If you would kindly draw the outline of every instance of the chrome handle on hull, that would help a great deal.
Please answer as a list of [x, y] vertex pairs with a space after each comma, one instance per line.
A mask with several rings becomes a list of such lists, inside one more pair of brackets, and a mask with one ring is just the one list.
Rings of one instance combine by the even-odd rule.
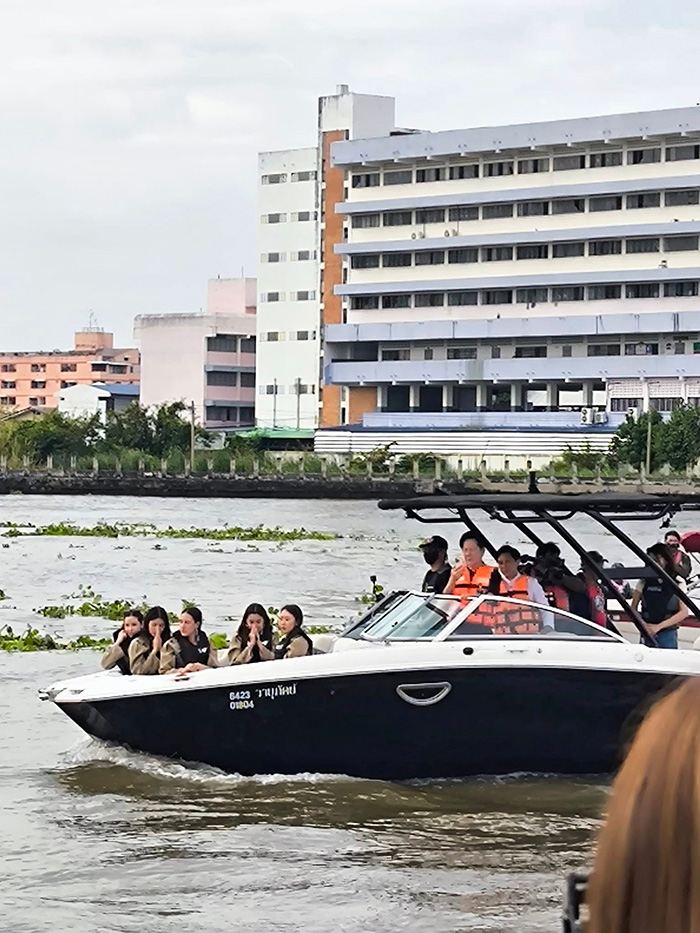
[[[396, 692], [400, 698], [411, 705], [424, 707], [434, 705], [445, 699], [452, 689], [452, 685], [448, 682], [432, 683], [404, 684], [396, 686]], [[409, 691], [415, 693], [424, 694], [418, 696], [412, 695]]]

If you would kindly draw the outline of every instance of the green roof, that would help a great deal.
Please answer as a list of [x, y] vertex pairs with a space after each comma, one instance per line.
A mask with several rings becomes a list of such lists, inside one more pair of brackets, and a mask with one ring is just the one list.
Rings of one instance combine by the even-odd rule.
[[287, 439], [291, 440], [296, 439], [312, 439], [314, 436], [314, 429], [281, 428], [256, 428], [244, 431], [236, 432], [236, 436], [242, 437], [253, 438]]

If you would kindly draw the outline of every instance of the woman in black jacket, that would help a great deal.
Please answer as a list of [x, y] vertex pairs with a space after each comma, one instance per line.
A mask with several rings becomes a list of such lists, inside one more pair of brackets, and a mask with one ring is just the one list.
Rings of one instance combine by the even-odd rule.
[[208, 639], [202, 628], [202, 614], [199, 608], [193, 606], [184, 609], [179, 618], [179, 630], [162, 646], [159, 673], [189, 673], [218, 666], [216, 650], [211, 647]]

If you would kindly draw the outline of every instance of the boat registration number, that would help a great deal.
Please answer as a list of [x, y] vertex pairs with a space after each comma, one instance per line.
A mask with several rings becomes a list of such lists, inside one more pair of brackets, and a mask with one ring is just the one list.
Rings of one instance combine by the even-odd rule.
[[229, 694], [229, 706], [230, 710], [238, 710], [255, 709], [255, 700], [273, 700], [286, 697], [295, 696], [297, 692], [297, 686], [294, 682], [293, 684], [279, 684], [245, 690], [231, 691]]

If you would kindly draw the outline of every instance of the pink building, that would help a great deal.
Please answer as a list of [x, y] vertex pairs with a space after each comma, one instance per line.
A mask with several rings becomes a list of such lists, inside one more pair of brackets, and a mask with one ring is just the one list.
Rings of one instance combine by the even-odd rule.
[[194, 402], [198, 422], [211, 429], [254, 425], [255, 381], [256, 279], [217, 279], [208, 281], [207, 312], [184, 314], [140, 315], [135, 320], [135, 336], [141, 349], [141, 403], [148, 406], [181, 400], [188, 404]]
[[139, 384], [139, 351], [134, 348], [119, 349], [113, 347], [113, 335], [96, 328], [89, 328], [74, 335], [74, 350], [61, 351], [0, 353], [0, 408], [24, 409], [28, 407], [41, 408], [55, 408], [58, 403], [56, 393], [63, 389], [76, 384], [113, 383]]

